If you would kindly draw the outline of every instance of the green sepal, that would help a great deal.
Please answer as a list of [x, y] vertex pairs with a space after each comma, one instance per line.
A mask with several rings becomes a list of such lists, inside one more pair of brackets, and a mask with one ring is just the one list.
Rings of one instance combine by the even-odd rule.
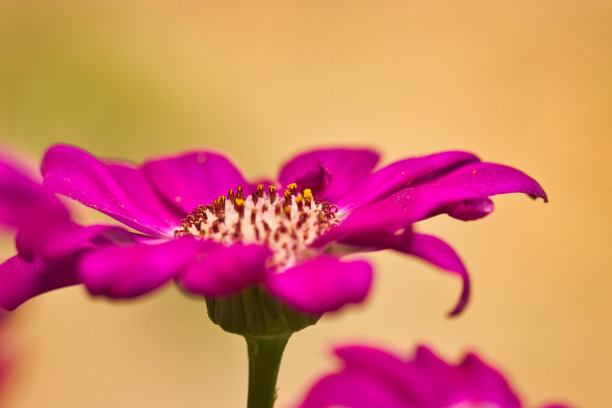
[[209, 318], [227, 332], [238, 334], [246, 337], [271, 339], [288, 337], [292, 334], [316, 323], [320, 317], [302, 313], [269, 295], [261, 285], [254, 285], [239, 293], [228, 297], [206, 298], [207, 309]]

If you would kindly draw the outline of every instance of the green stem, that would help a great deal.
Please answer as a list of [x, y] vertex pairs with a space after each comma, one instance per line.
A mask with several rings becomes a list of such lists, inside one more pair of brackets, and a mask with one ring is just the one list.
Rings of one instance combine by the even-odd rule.
[[276, 399], [276, 385], [278, 374], [283, 352], [290, 336], [283, 336], [271, 338], [253, 337], [245, 336], [248, 350], [249, 366], [249, 376], [248, 399], [247, 408], [272, 408]]

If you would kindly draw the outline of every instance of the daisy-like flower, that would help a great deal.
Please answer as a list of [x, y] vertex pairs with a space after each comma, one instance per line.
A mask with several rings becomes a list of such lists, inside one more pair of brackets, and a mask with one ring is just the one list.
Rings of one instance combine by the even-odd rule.
[[[305, 313], [319, 315], [365, 299], [371, 283], [372, 269], [365, 261], [342, 261], [337, 255], [355, 251], [391, 249], [420, 257], [462, 278], [464, 287], [460, 300], [452, 313], [458, 313], [465, 305], [470, 290], [467, 273], [457, 254], [441, 239], [412, 231], [412, 223], [444, 212], [463, 221], [481, 218], [494, 210], [490, 195], [519, 192], [546, 199], [544, 191], [534, 179], [511, 167], [481, 161], [470, 153], [453, 151], [402, 160], [374, 171], [380, 157], [376, 152], [364, 149], [330, 149], [307, 152], [285, 162], [276, 181], [260, 184], [247, 181], [234, 164], [220, 154], [204, 151], [148, 161], [139, 166], [115, 161], [101, 160], [75, 147], [59, 145], [48, 150], [41, 165], [45, 187], [106, 214], [141, 233], [134, 244], [109, 246], [86, 254], [79, 262], [79, 278], [92, 294], [120, 298], [140, 296], [174, 279], [187, 291], [213, 298], [231, 295], [259, 283], [274, 297]], [[22, 247], [45, 238], [45, 222], [28, 228]]]
[[[459, 364], [449, 364], [428, 348], [423, 346], [417, 348], [413, 356], [405, 358], [382, 349], [360, 345], [335, 348], [335, 354], [342, 362], [342, 367], [336, 372], [323, 376], [311, 388], [304, 399], [297, 407], [302, 408], [370, 408], [374, 407], [397, 408], [520, 408], [524, 406], [519, 398], [506, 379], [500, 372], [483, 361], [475, 354], [469, 352]], [[564, 405], [553, 404], [541, 408], [569, 408]]]
[[[461, 220], [476, 220], [494, 211], [490, 195], [520, 192], [546, 200], [546, 194], [534, 179], [511, 167], [481, 161], [471, 153], [453, 151], [402, 160], [376, 170], [380, 155], [368, 149], [330, 149], [310, 151], [285, 162], [276, 180], [259, 183], [246, 180], [236, 166], [221, 154], [205, 151], [190, 152], [179, 156], [149, 160], [141, 165], [99, 159], [73, 146], [57, 145], [48, 150], [42, 162], [43, 187], [30, 181], [21, 186], [22, 176], [9, 176], [7, 185], [17, 189], [26, 186], [34, 195], [33, 206], [22, 204], [22, 196], [12, 193], [0, 197], [17, 214], [7, 217], [18, 230], [17, 243], [19, 254], [0, 265], [0, 307], [11, 310], [31, 297], [55, 288], [82, 283], [92, 295], [103, 295], [116, 300], [141, 296], [175, 280], [184, 291], [205, 297], [210, 319], [227, 331], [244, 335], [249, 349], [249, 407], [272, 407], [281, 355], [290, 334], [316, 322], [320, 315], [364, 300], [371, 286], [372, 268], [366, 261], [341, 259], [343, 255], [356, 252], [389, 249], [417, 256], [463, 279], [461, 298], [450, 314], [458, 314], [467, 302], [470, 287], [467, 271], [454, 250], [439, 238], [413, 231], [412, 224], [429, 217], [444, 213]], [[63, 195], [101, 212], [137, 231], [133, 233], [116, 226], [96, 225], [83, 227], [71, 221], [66, 210], [49, 191]]]
[[[58, 200], [31, 180], [5, 166], [3, 172], [3, 216], [10, 224], [21, 227], [18, 243], [22, 260], [32, 260], [37, 247], [40, 259], [42, 245], [61, 247], [62, 258], [79, 254], [78, 279], [93, 294], [119, 299], [144, 295], [174, 278], [185, 290], [212, 298], [235, 294], [255, 284], [261, 284], [268, 293], [303, 312], [318, 315], [365, 299], [373, 277], [371, 267], [364, 261], [342, 261], [337, 255], [355, 251], [391, 249], [420, 257], [463, 278], [463, 292], [452, 314], [460, 312], [466, 304], [469, 293], [469, 279], [465, 268], [453, 249], [438, 238], [412, 231], [412, 223], [444, 212], [463, 221], [484, 217], [494, 209], [490, 195], [519, 192], [546, 199], [544, 191], [534, 179], [511, 167], [482, 162], [470, 153], [452, 151], [398, 161], [374, 171], [379, 159], [377, 152], [363, 149], [330, 149], [307, 152], [285, 162], [276, 181], [264, 184], [250, 183], [228, 159], [216, 153], [201, 151], [168, 158], [147, 161], [141, 166], [99, 159], [75, 147], [60, 145], [48, 150], [42, 165], [45, 187], [106, 214], [140, 232], [141, 236], [121, 237], [121, 245], [111, 246], [82, 255], [83, 246], [116, 229], [106, 226], [81, 227], [67, 222], [67, 212]], [[40, 289], [18, 297], [22, 302], [32, 294], [46, 289], [45, 279], [54, 280], [56, 274], [46, 273], [41, 278]], [[16, 307], [15, 302], [4, 302], [0, 296], [0, 304], [9, 309]], [[29, 202], [35, 202], [39, 209], [29, 207]], [[46, 256], [47, 260], [58, 260], [58, 256]]]

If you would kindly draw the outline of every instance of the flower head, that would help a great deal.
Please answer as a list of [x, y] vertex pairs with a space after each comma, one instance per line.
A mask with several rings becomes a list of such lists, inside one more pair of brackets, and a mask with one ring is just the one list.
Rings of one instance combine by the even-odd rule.
[[[335, 353], [342, 361], [343, 366], [336, 372], [324, 376], [316, 382], [307, 394], [299, 408], [369, 408], [374, 407], [397, 408], [519, 408], [523, 406], [519, 398], [506, 379], [500, 372], [486, 363], [473, 353], [467, 354], [459, 364], [450, 364], [439, 357], [427, 347], [419, 346], [413, 356], [407, 359], [381, 349], [359, 345], [336, 348]], [[568, 408], [564, 405], [548, 405], [542, 408]]]
[[[447, 152], [402, 160], [374, 171], [380, 157], [376, 152], [365, 149], [331, 149], [310, 151], [285, 162], [276, 181], [263, 183], [249, 182], [231, 161], [217, 153], [200, 151], [167, 158], [148, 160], [141, 166], [99, 159], [73, 146], [57, 145], [47, 152], [42, 164], [45, 189], [65, 195], [105, 214], [136, 230], [139, 234], [121, 233], [102, 226], [61, 228], [52, 233], [54, 245], [45, 251], [76, 261], [78, 279], [92, 294], [120, 298], [141, 296], [174, 279], [185, 290], [211, 298], [233, 295], [254, 285], [261, 285], [272, 296], [307, 314], [319, 315], [365, 299], [371, 285], [372, 267], [363, 260], [342, 260], [340, 254], [372, 250], [390, 249], [417, 256], [462, 278], [464, 286], [460, 300], [452, 313], [457, 313], [465, 306], [469, 292], [469, 281], [466, 269], [452, 248], [436, 237], [413, 232], [412, 223], [444, 212], [463, 221], [484, 217], [494, 209], [489, 195], [520, 192], [546, 199], [545, 193], [535, 180], [513, 168], [481, 161], [469, 152]], [[23, 248], [36, 241], [37, 229], [25, 228]], [[29, 245], [37, 249], [34, 257], [62, 270], [52, 256], [43, 257], [39, 246]], [[3, 264], [0, 274], [19, 281], [20, 274]], [[57, 272], [44, 275], [52, 282]], [[95, 233], [103, 231], [103, 244]], [[83, 242], [88, 242], [87, 251], [83, 250]]]

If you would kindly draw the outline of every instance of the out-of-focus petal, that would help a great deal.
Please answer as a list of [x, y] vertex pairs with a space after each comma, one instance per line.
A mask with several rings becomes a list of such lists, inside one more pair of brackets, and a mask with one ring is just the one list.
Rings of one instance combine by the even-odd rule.
[[[396, 356], [383, 350], [371, 347], [355, 345], [335, 349], [336, 355], [342, 359], [344, 366], [340, 372], [325, 376], [312, 387], [300, 408], [326, 408], [339, 406], [352, 408], [357, 407], [383, 407], [414, 408], [442, 408], [442, 406], [431, 405], [433, 396], [440, 391], [435, 383], [431, 383], [431, 378], [421, 370], [408, 364]], [[364, 401], [371, 404], [363, 404]]]
[[455, 167], [474, 161], [478, 161], [478, 157], [471, 153], [460, 151], [447, 151], [420, 157], [413, 157], [392, 163], [373, 173], [357, 186], [354, 191], [349, 192], [336, 203], [341, 206], [346, 203], [356, 206], [383, 198], [388, 195], [407, 187], [413, 182], [424, 177], [432, 178], [441, 175], [444, 171], [448, 171]]
[[[422, 381], [419, 386], [421, 399], [420, 404], [414, 404], [420, 406], [444, 407], [450, 401], [455, 400], [457, 395], [463, 395], [462, 386], [457, 374], [451, 365], [439, 357], [429, 348], [425, 346], [419, 345], [416, 349], [413, 356], [408, 359], [407, 364], [410, 371], [421, 375]], [[432, 377], [438, 380], [432, 382]]]
[[267, 275], [266, 260], [272, 254], [268, 248], [256, 245], [246, 245], [238, 244], [230, 246], [225, 246], [221, 244], [210, 243], [205, 250], [199, 255], [197, 260], [191, 263], [181, 275], [179, 281], [182, 287], [193, 293], [211, 297], [227, 296], [238, 292], [254, 284], [264, 282]]
[[69, 214], [64, 205], [50, 192], [44, 189], [41, 184], [36, 181], [7, 159], [0, 156], [0, 226], [19, 228], [26, 224], [36, 222], [43, 219], [50, 220], [69, 220]]
[[69, 221], [44, 224], [35, 229], [25, 227], [18, 231], [17, 244], [20, 254], [6, 261], [0, 268], [0, 306], [12, 310], [23, 302], [39, 294], [62, 287], [76, 284], [81, 282], [78, 272], [78, 264], [80, 257], [90, 250], [95, 250], [101, 247], [120, 244], [122, 245], [137, 242], [140, 236], [116, 226], [95, 225], [85, 227]]
[[29, 262], [36, 257], [40, 257], [49, 262], [57, 261], [77, 252], [84, 250], [112, 244], [125, 244], [135, 242], [138, 236], [118, 226], [102, 225], [82, 226], [71, 221], [57, 222], [48, 221], [44, 223], [24, 226], [17, 232], [16, 245], [20, 256]]
[[382, 381], [378, 381], [370, 376], [366, 373], [356, 372], [342, 372], [344, 373], [330, 374], [320, 379], [317, 383], [313, 385], [303, 401], [297, 408], [330, 408], [334, 407], [365, 408], [379, 407], [392, 408], [411, 408], [402, 401], [398, 400], [398, 396]]
[[45, 155], [41, 169], [44, 179], [44, 185], [55, 192], [65, 195], [87, 206], [95, 209], [139, 231], [156, 236], [170, 236], [184, 214], [177, 209], [172, 208], [159, 197], [140, 170], [129, 165], [110, 163], [99, 160], [85, 151], [71, 146], [58, 145], [49, 149]]
[[[361, 401], [368, 401], [372, 407], [428, 408], [475, 407], [519, 408], [523, 406], [517, 396], [501, 373], [472, 354], [467, 355], [462, 363], [455, 365], [447, 363], [425, 347], [419, 347], [415, 355], [407, 360], [401, 359], [383, 350], [364, 346], [356, 345], [337, 349], [336, 353], [345, 363], [337, 372], [323, 376], [311, 389], [302, 403], [296, 406], [303, 408], [329, 408], [333, 407], [354, 408], [366, 407]], [[551, 405], [546, 408], [569, 408], [563, 405]], [[379, 404], [383, 400], [387, 404]]]
[[300, 311], [315, 315], [320, 315], [324, 313], [337, 310], [349, 303], [360, 303], [367, 297], [372, 281], [372, 266], [364, 261], [356, 261], [344, 262], [334, 257], [328, 256], [321, 256], [304, 262], [278, 273], [270, 275], [266, 284], [269, 291], [274, 295]]
[[138, 243], [134, 245], [122, 246], [113, 246], [93, 251], [84, 255], [79, 264], [81, 278], [90, 293], [94, 295], [102, 295], [112, 298], [130, 298], [140, 296], [156, 289], [177, 276], [190, 260], [194, 259], [202, 248], [203, 242], [192, 239], [186, 238], [182, 239], [172, 240], [159, 244], [148, 244]]
[[52, 219], [43, 222], [29, 223], [23, 226], [18, 230], [15, 241], [18, 252], [21, 257], [28, 262], [33, 260], [43, 252], [44, 247], [54, 240], [55, 237], [60, 237], [74, 233], [79, 233], [83, 227], [71, 221], [61, 221], [57, 222]]
[[236, 189], [238, 185], [242, 185], [244, 189], [248, 190], [247, 183], [238, 168], [225, 157], [219, 154], [205, 151], [198, 151], [179, 156], [147, 161], [142, 168], [148, 178], [158, 191], [168, 200], [185, 211], [190, 212], [199, 206], [209, 204], [220, 196], [227, 194], [228, 189]]
[[28, 262], [18, 256], [9, 259], [0, 265], [0, 307], [9, 310], [13, 310], [26, 301], [40, 294], [56, 289], [80, 283], [76, 266], [77, 257], [70, 257], [55, 263], [49, 264], [39, 260]]
[[558, 404], [555, 404], [551, 405], [547, 405], [540, 407], [543, 408], [571, 408], [571, 406], [570, 405]]
[[85, 250], [114, 245], [125, 245], [132, 244], [138, 241], [139, 235], [130, 232], [118, 226], [100, 225], [92, 225], [90, 226], [79, 226], [68, 231], [64, 231], [52, 237], [41, 250], [40, 255], [45, 261], [50, 262], [56, 261], [64, 258], [72, 254]]
[[283, 186], [296, 182], [300, 189], [309, 188], [316, 197], [333, 202], [337, 201], [369, 175], [379, 161], [379, 154], [373, 150], [365, 149], [349, 149], [337, 148], [331, 149], [314, 150], [299, 155], [285, 163], [279, 174], [279, 180]]
[[359, 372], [365, 373], [369, 376], [379, 379], [386, 384], [387, 388], [393, 390], [396, 395], [400, 396], [404, 404], [408, 402], [418, 406], [420, 401], [431, 399], [431, 394], [437, 391], [434, 387], [423, 374], [420, 369], [413, 369], [407, 366], [404, 360], [393, 354], [377, 348], [357, 345], [352, 346], [340, 347], [335, 349], [335, 353], [343, 362], [346, 371]]
[[448, 315], [453, 316], [459, 314], [465, 307], [469, 299], [471, 285], [468, 272], [461, 259], [450, 245], [438, 238], [426, 234], [414, 233], [410, 229], [400, 234], [395, 234], [383, 231], [371, 231], [365, 234], [350, 236], [340, 241], [340, 243], [365, 250], [378, 250], [391, 249], [418, 257], [436, 266], [461, 278], [462, 282], [462, 290], [458, 302]]
[[512, 390], [508, 382], [501, 373], [484, 363], [479, 357], [474, 354], [467, 354], [463, 362], [457, 368], [463, 378], [463, 384], [460, 386], [465, 394], [469, 395], [474, 402], [492, 403], [504, 408], [521, 408], [521, 403], [518, 397]]

